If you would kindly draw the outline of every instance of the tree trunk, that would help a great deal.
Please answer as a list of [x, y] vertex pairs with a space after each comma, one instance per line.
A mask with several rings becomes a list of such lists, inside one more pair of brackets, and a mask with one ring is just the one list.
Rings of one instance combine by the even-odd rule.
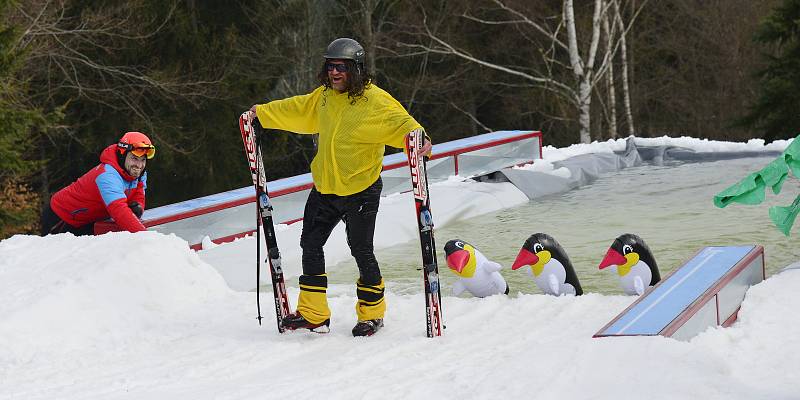
[[377, 46], [375, 36], [373, 29], [373, 13], [376, 7], [375, 0], [363, 0], [362, 5], [363, 17], [362, 21], [363, 25], [363, 34], [362, 43], [365, 48], [366, 56], [367, 54], [365, 67], [370, 75], [375, 76], [376, 72], [376, 66], [375, 59]]
[[187, 0], [187, 4], [188, 10], [190, 17], [190, 22], [192, 30], [192, 33], [196, 35], [198, 31], [197, 16], [196, 4], [195, 0]]
[[579, 115], [578, 119], [580, 128], [580, 139], [582, 143], [591, 143], [591, 97], [593, 85], [593, 71], [600, 33], [600, 12], [602, 8], [602, 0], [596, 0], [592, 28], [592, 36], [585, 65], [580, 55], [578, 47], [573, 4], [573, 0], [564, 0], [564, 18], [568, 36], [570, 61], [575, 78], [579, 83], [577, 102]]
[[[608, 126], [609, 132], [609, 138], [613, 139], [617, 139], [617, 128], [616, 101], [615, 86], [613, 62], [613, 57], [608, 58], [608, 67], [605, 75], [608, 94], [609, 122]], [[603, 19], [603, 27], [606, 34], [606, 53], [611, 55], [612, 51], [614, 36], [609, 21], [608, 13], [605, 13]]]
[[591, 104], [591, 98], [592, 90], [590, 84], [586, 80], [582, 80], [580, 84], [578, 98], [579, 119], [580, 133], [580, 139], [581, 143], [591, 143], [591, 122], [590, 118]]
[[622, 71], [622, 78], [623, 94], [624, 108], [629, 136], [634, 135], [634, 123], [631, 108], [631, 104], [628, 74], [627, 47], [626, 38], [627, 34], [621, 18], [619, 6], [617, 0], [612, 0], [614, 7], [614, 14], [615, 22], [619, 25], [620, 31], [620, 42]]

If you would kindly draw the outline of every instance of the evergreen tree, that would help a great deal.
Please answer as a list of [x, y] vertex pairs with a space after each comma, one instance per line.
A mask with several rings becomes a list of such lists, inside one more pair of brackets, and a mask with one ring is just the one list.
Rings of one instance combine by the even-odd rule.
[[763, 136], [767, 141], [794, 137], [800, 133], [800, 0], [784, 0], [782, 4], [774, 10], [772, 14], [763, 21], [754, 40], [767, 46], [773, 46], [775, 50], [774, 54], [768, 56], [769, 64], [759, 75], [761, 83], [761, 92], [750, 112], [740, 123], [763, 130]]
[[20, 98], [24, 84], [16, 79], [15, 74], [19, 68], [21, 55], [16, 46], [19, 35], [18, 31], [5, 23], [8, 10], [13, 6], [11, 0], [0, 0], [0, 239], [19, 232], [30, 232], [34, 230], [39, 208], [38, 196], [23, 181], [35, 170], [38, 163], [28, 158], [32, 142], [29, 131], [37, 120], [43, 120], [32, 110], [26, 109]]

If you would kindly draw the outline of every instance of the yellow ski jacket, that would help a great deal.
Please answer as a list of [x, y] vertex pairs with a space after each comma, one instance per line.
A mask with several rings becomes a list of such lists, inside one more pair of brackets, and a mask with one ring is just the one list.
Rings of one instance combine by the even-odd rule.
[[310, 93], [257, 105], [256, 110], [259, 121], [264, 128], [284, 130], [302, 134], [319, 133], [317, 153], [311, 164], [311, 172], [316, 189], [321, 193], [343, 196], [361, 192], [377, 180], [380, 174], [386, 145], [404, 149], [404, 138], [410, 131], [422, 127], [391, 95], [374, 84], [369, 84], [354, 105], [346, 92], [342, 93], [321, 86]]

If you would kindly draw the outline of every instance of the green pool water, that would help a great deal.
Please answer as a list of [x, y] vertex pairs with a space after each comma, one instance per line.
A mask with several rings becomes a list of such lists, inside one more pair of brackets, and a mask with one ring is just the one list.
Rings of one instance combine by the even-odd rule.
[[[800, 248], [797, 236], [786, 237], [775, 228], [767, 214], [771, 205], [789, 205], [800, 191], [799, 181], [791, 177], [785, 183], [781, 194], [775, 195], [769, 190], [764, 204], [753, 206], [734, 204], [722, 209], [716, 208], [711, 201], [714, 195], [770, 162], [775, 157], [760, 157], [697, 163], [675, 163], [663, 166], [641, 166], [606, 174], [590, 184], [568, 192], [530, 201], [521, 205], [439, 227], [435, 231], [440, 273], [445, 294], [449, 294], [456, 277], [446, 266], [443, 247], [448, 240], [458, 238], [467, 241], [479, 249], [490, 259], [504, 265], [501, 273], [509, 284], [512, 293], [541, 293], [523, 269], [513, 271], [509, 268], [526, 238], [536, 232], [548, 233], [560, 242], [568, 254], [585, 292], [621, 294], [617, 277], [609, 270], [600, 271], [597, 267], [614, 239], [622, 233], [634, 233], [643, 238], [652, 250], [663, 277], [686, 261], [704, 246], [757, 244], [764, 246], [767, 276], [800, 259]], [[422, 291], [419, 242], [413, 241], [376, 252], [388, 288], [396, 293], [416, 293]], [[329, 283], [352, 284], [357, 276], [355, 261], [349, 260], [329, 268]], [[434, 221], [436, 217], [436, 198], [431, 198]]]

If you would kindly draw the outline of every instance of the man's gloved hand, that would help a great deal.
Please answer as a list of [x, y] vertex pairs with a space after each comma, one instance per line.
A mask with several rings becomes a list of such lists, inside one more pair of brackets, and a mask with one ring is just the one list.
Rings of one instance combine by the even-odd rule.
[[264, 131], [265, 131], [257, 117], [255, 117], [252, 121], [252, 126], [254, 134], [255, 134], [256, 140], [260, 141], [264, 136]]
[[144, 210], [143, 210], [141, 206], [138, 202], [134, 201], [134, 202], [129, 203], [129, 207], [136, 216], [141, 219]]

